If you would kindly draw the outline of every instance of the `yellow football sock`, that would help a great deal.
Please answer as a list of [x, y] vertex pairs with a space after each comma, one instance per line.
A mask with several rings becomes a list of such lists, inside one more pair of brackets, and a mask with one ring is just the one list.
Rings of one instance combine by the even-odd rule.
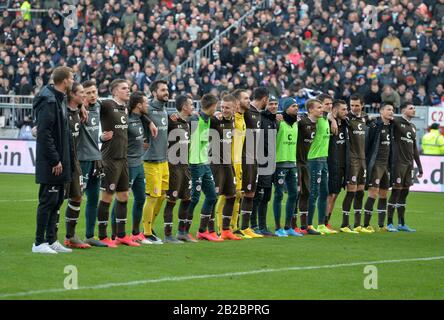
[[223, 212], [223, 208], [225, 204], [226, 197], [223, 195], [220, 195], [216, 204], [216, 211], [217, 227], [220, 234], [222, 231], [223, 217], [222, 219]]
[[152, 226], [154, 226], [155, 221], [160, 212], [161, 207], [167, 195], [163, 194], [159, 197], [158, 197], [155, 205], [153, 215], [152, 222]]
[[144, 230], [144, 234], [148, 236], [153, 234], [152, 233], [152, 226], [153, 214], [155, 207], [158, 198], [156, 197], [147, 196], [146, 199], [143, 210], [143, 214], [142, 219]]
[[237, 192], [233, 208], [233, 212], [231, 220], [230, 226], [232, 230], [237, 230], [238, 228], [238, 221], [241, 198], [242, 198], [241, 192]]

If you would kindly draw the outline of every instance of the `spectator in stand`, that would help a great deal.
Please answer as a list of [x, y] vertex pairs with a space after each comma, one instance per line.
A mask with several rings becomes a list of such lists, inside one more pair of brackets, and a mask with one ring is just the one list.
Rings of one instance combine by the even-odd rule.
[[382, 96], [380, 88], [378, 82], [376, 79], [371, 81], [370, 91], [367, 92], [364, 99], [366, 104], [371, 106], [372, 110], [376, 112], [378, 111], [382, 101], [381, 96]]
[[440, 84], [437, 84], [434, 91], [430, 94], [431, 105], [435, 106], [440, 105], [444, 102], [444, 88], [442, 83], [438, 83]]
[[18, 135], [18, 139], [25, 140], [33, 140], [35, 139], [32, 134], [32, 128], [33, 126], [32, 117], [28, 115], [25, 115], [23, 121], [17, 123], [17, 126], [20, 130]]
[[[156, 79], [169, 79], [174, 73], [176, 81], [169, 81], [172, 98], [184, 91], [196, 97], [216, 89], [220, 92], [236, 87], [249, 88], [257, 84], [267, 86], [273, 94], [282, 95], [298, 80], [305, 84], [290, 94], [295, 98], [301, 88], [320, 90], [337, 98], [347, 98], [354, 93], [365, 93], [370, 100], [365, 103], [376, 106], [380, 101], [371, 94], [373, 80], [378, 79], [380, 86], [391, 85], [395, 90], [403, 82], [406, 86], [403, 98], [409, 90], [413, 90], [413, 100], [419, 97], [426, 102], [421, 86], [425, 88], [426, 96], [436, 102], [440, 100], [440, 86], [444, 80], [444, 43], [443, 12], [444, 0], [423, 1], [425, 5], [404, 0], [373, 1], [380, 13], [376, 26], [366, 31], [363, 27], [369, 8], [364, 2], [339, 0], [325, 4], [315, 1], [278, 0], [268, 1], [240, 24], [235, 23], [252, 7], [251, 2], [242, 0], [178, 1], [103, 0], [97, 1], [77, 0], [78, 29], [65, 30], [63, 18], [57, 10], [65, 11], [69, 4], [59, 1], [29, 1], [32, 9], [49, 9], [47, 14], [38, 17], [31, 14], [32, 23], [5, 10], [0, 16], [0, 80], [0, 91], [4, 93], [12, 89], [17, 93], [24, 76], [32, 88], [48, 83], [50, 74], [55, 67], [65, 65], [72, 67], [76, 81], [94, 79], [100, 84], [99, 93], [102, 97], [108, 94], [106, 86], [117, 74], [135, 83], [138, 88], [148, 93], [149, 84]], [[205, 54], [201, 53], [201, 61], [194, 61], [202, 67], [197, 70], [178, 66], [189, 57], [193, 57], [203, 45], [216, 38], [216, 33], [236, 25]], [[178, 89], [177, 80], [183, 80], [184, 86]], [[24, 1], [11, 1], [11, 5], [20, 4]]]
[[414, 95], [413, 102], [413, 104], [417, 106], [429, 106], [431, 105], [431, 101], [425, 90], [425, 86], [421, 85], [423, 86], [419, 86], [418, 91], [418, 92], [415, 97]]
[[389, 104], [394, 106], [395, 111], [398, 112], [400, 111], [400, 97], [397, 91], [393, 89], [393, 87], [389, 85], [385, 85], [383, 88], [383, 91], [381, 95], [381, 102], [385, 104]]

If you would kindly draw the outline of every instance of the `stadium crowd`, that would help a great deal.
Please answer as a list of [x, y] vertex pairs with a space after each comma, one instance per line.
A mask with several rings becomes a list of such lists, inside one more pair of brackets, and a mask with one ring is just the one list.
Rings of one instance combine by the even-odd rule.
[[[253, 2], [244, 0], [187, 0], [179, 1], [77, 0], [78, 29], [65, 29], [62, 13], [68, 7], [69, 1], [27, 1], [11, 1], [13, 6], [20, 8], [26, 3], [33, 9], [41, 8], [50, 10], [41, 16], [26, 13], [3, 11], [0, 18], [0, 94], [32, 95], [38, 93], [56, 66], [65, 65], [73, 68], [77, 82], [94, 78], [99, 84], [99, 96], [110, 96], [108, 89], [111, 79], [124, 78], [132, 82], [131, 91], [149, 92], [149, 86], [155, 79], [168, 79], [172, 99], [178, 94], [187, 93], [197, 100], [205, 93], [219, 94], [223, 91], [241, 87], [251, 91], [255, 86], [266, 86], [276, 97], [293, 96], [302, 107], [311, 90], [323, 92], [347, 101], [354, 92], [364, 95], [366, 103], [377, 110], [382, 102], [393, 103], [397, 112], [404, 101], [412, 102], [416, 105], [438, 105], [444, 101], [444, 26], [444, 0], [337, 1], [289, 0], [267, 1], [267, 5], [247, 18], [246, 22], [223, 38], [214, 46], [210, 59], [202, 58], [197, 71], [190, 68], [179, 73], [176, 68], [191, 55], [240, 18], [253, 7]], [[368, 5], [378, 6], [378, 20], [367, 19], [371, 15]], [[365, 29], [367, 20], [375, 24], [369, 29]]]

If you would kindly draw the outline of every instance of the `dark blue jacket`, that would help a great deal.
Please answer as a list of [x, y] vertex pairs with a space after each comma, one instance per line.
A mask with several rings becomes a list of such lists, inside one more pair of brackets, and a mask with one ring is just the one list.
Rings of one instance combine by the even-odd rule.
[[[70, 144], [70, 133], [67, 112], [67, 107], [66, 96], [62, 93], [58, 91], [52, 86], [45, 86], [38, 95], [34, 98], [33, 105], [38, 131], [36, 145], [36, 183], [43, 184], [53, 184], [57, 185], [64, 184], [71, 181], [72, 159]], [[55, 176], [52, 172], [53, 167], [57, 165], [60, 161], [62, 163], [63, 169], [61, 175]]]

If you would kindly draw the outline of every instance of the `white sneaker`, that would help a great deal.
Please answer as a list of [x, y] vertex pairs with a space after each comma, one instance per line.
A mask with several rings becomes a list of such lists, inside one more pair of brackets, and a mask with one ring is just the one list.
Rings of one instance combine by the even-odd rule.
[[50, 248], [55, 251], [59, 253], [68, 253], [72, 252], [72, 249], [71, 249], [64, 247], [58, 240], [53, 243], [54, 244], [49, 245]]
[[48, 244], [49, 243], [43, 243], [37, 246], [36, 247], [35, 242], [32, 247], [32, 252], [35, 253], [53, 254], [57, 254], [57, 251], [53, 250]]
[[153, 244], [158, 245], [163, 244], [162, 240], [157, 237], [153, 235], [151, 235], [145, 238], [145, 240], [147, 242], [142, 241], [142, 243], [147, 244]]
[[153, 244], [152, 241], [146, 238], [138, 242], [145, 245], [149, 245]]

